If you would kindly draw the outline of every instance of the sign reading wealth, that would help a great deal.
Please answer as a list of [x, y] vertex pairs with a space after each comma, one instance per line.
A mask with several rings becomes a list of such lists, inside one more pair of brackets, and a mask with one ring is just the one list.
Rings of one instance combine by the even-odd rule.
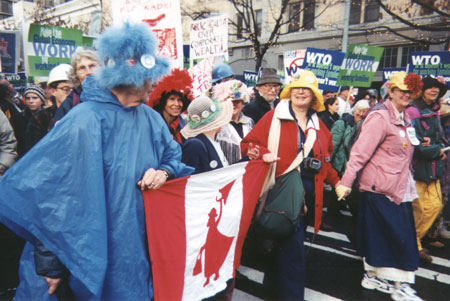
[[384, 49], [380, 47], [355, 44], [351, 44], [343, 61], [339, 75], [337, 84], [341, 86], [366, 87], [370, 87], [371, 83], [376, 72]]
[[439, 52], [412, 52], [409, 60], [409, 64], [408, 71], [419, 75], [423, 77], [429, 76], [444, 76], [447, 86], [450, 86], [450, 51], [441, 51]]
[[293, 76], [302, 69], [302, 67], [306, 51], [306, 49], [302, 49], [298, 50], [288, 51], [284, 52], [284, 59], [285, 79], [285, 83], [287, 84], [291, 81]]
[[313, 48], [307, 48], [306, 51], [305, 57], [303, 62], [302, 69], [309, 70], [313, 72], [316, 76], [318, 80], [319, 87], [320, 89], [335, 92], [337, 92], [339, 88], [337, 85], [337, 80], [341, 67], [342, 62], [345, 56], [345, 53], [340, 51], [334, 50], [328, 50]]
[[220, 56], [224, 56], [226, 62], [228, 59], [228, 18], [225, 14], [217, 17], [212, 17], [192, 22], [190, 28], [190, 58], [193, 59]]
[[70, 63], [72, 56], [78, 47], [83, 46], [93, 47], [93, 38], [82, 36], [82, 30], [34, 24], [29, 24], [28, 36], [24, 36], [24, 52], [26, 72], [28, 76], [32, 76], [47, 77], [51, 69], [57, 65], [63, 63]]
[[112, 0], [111, 3], [114, 24], [119, 24], [125, 21], [138, 22], [143, 22], [147, 23], [159, 42], [156, 54], [159, 56], [165, 56], [171, 59], [171, 68], [183, 68], [183, 45], [182, 36], [181, 17], [180, 0]]
[[12, 31], [0, 31], [0, 55], [1, 61], [0, 68], [1, 66], [0, 72], [16, 73], [16, 67], [18, 62], [19, 52], [19, 48], [17, 42], [18, 32]]

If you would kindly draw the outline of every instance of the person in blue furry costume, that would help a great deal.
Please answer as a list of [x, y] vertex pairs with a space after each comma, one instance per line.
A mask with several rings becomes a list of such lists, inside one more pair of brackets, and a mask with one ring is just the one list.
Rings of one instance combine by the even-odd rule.
[[146, 237], [143, 198], [140, 190], [160, 188], [169, 177], [188, 176], [193, 170], [180, 162], [181, 152], [179, 144], [174, 141], [160, 114], [142, 103], [146, 102], [152, 83], [170, 70], [167, 60], [155, 56], [156, 41], [145, 24], [126, 24], [108, 30], [99, 38], [98, 55], [102, 65], [96, 75], [88, 77], [83, 84], [82, 103], [69, 112], [56, 126], [17, 163], [7, 171], [0, 181], [0, 221], [27, 240], [20, 264], [20, 283], [15, 296], [16, 300], [51, 300], [69, 298], [85, 300], [149, 300], [153, 297], [152, 276]]

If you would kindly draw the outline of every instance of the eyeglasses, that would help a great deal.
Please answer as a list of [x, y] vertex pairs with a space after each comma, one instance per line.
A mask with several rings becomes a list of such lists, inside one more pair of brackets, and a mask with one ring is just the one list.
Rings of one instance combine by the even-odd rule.
[[401, 90], [397, 88], [395, 89], [394, 90], [394, 91], [398, 91], [402, 94], [408, 94], [413, 95], [414, 93], [413, 91], [407, 90]]
[[273, 89], [278, 90], [280, 87], [280, 85], [274, 84], [265, 84], [263, 85], [266, 89], [271, 90]]
[[55, 88], [58, 89], [62, 90], [66, 93], [68, 93], [66, 94], [70, 93], [73, 89], [67, 86], [63, 86], [65, 87], [59, 87]]

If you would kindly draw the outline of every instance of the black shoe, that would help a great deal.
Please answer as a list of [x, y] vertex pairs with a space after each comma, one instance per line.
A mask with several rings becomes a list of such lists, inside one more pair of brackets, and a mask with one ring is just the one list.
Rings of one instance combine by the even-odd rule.
[[327, 232], [330, 232], [334, 230], [334, 229], [331, 225], [326, 223], [327, 222], [322, 222], [320, 228], [320, 230]]

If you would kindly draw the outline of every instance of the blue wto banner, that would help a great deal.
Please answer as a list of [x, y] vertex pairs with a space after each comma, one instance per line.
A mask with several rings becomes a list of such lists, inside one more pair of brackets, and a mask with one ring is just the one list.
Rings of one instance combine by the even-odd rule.
[[402, 72], [400, 71], [406, 72], [407, 68], [405, 67], [403, 68], [383, 68], [382, 81], [385, 82], [389, 80], [393, 73], [398, 72]]
[[439, 52], [412, 52], [409, 61], [408, 71], [419, 75], [423, 77], [430, 76], [444, 76], [447, 86], [450, 86], [450, 51], [441, 51]]
[[18, 51], [17, 50], [17, 33], [12, 31], [0, 31], [0, 48], [1, 68], [0, 72], [5, 73], [17, 73], [16, 69], [17, 55]]
[[334, 50], [329, 50], [314, 48], [307, 48], [303, 62], [302, 69], [309, 70], [313, 72], [317, 77], [320, 89], [334, 92], [338, 91], [339, 87], [337, 84], [337, 80], [345, 54], [345, 53], [340, 51]]
[[248, 87], [256, 86], [257, 81], [259, 77], [258, 78], [258, 73], [253, 71], [249, 71], [245, 70], [243, 73], [243, 80], [244, 84]]

